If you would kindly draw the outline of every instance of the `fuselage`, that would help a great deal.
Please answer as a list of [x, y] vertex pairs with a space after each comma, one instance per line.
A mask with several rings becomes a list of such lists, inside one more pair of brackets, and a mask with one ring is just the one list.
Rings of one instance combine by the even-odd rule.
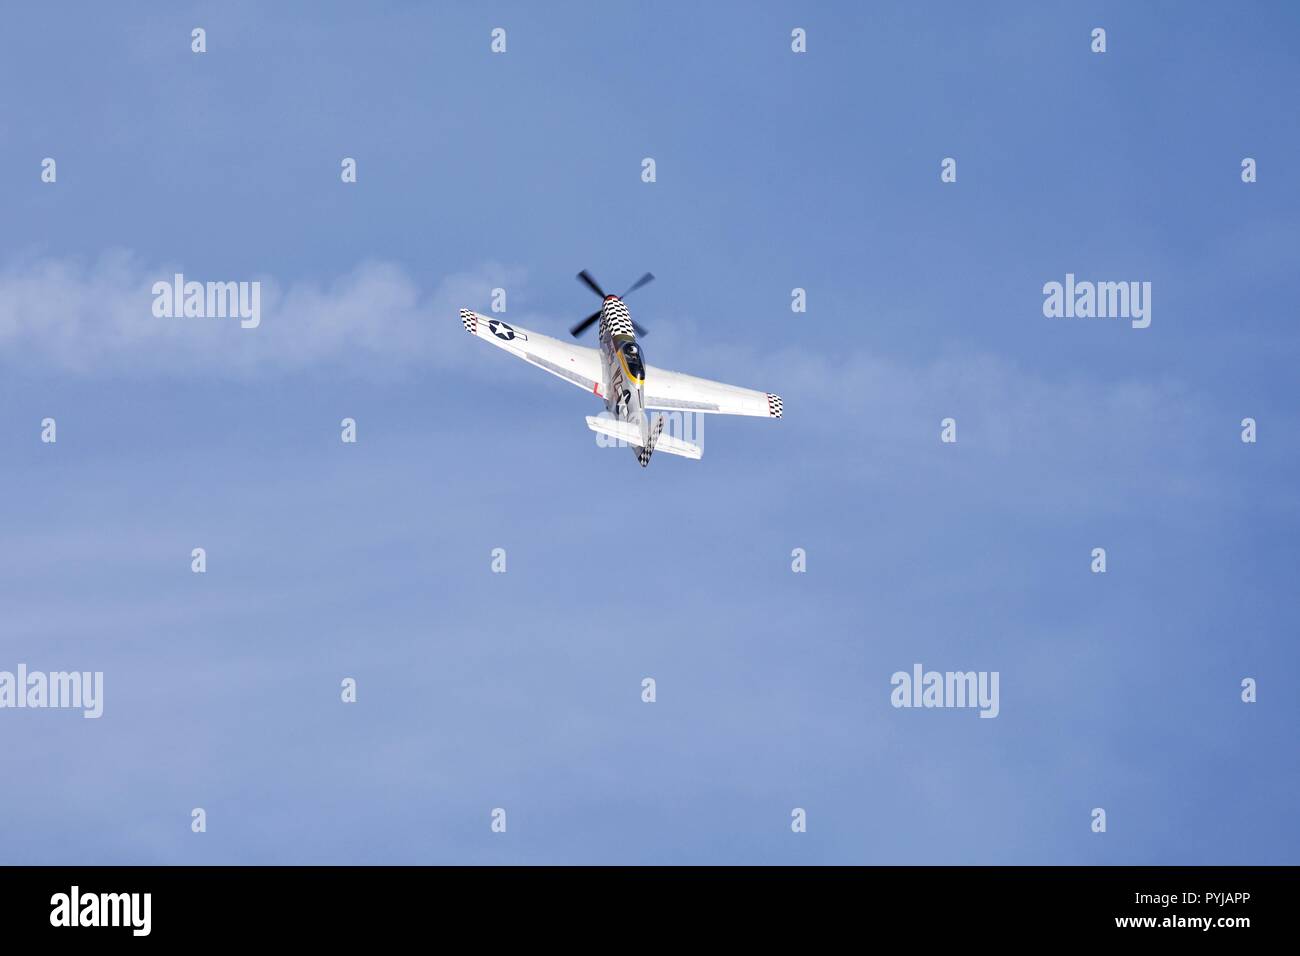
[[637, 340], [629, 311], [624, 303], [616, 296], [606, 296], [600, 313], [599, 328], [600, 347], [604, 375], [603, 392], [608, 411], [619, 419], [636, 424], [642, 435], [641, 448], [648, 443], [648, 426], [644, 412], [644, 391], [645, 365], [640, 344]]

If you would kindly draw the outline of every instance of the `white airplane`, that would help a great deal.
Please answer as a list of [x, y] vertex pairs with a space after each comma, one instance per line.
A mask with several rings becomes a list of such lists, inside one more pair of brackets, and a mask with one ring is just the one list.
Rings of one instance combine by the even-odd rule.
[[[577, 277], [603, 299], [601, 308], [570, 329], [575, 339], [599, 319], [599, 349], [568, 343], [463, 308], [459, 313], [466, 331], [605, 400], [608, 415], [586, 417], [587, 425], [594, 431], [619, 440], [632, 447], [643, 468], [655, 450], [697, 460], [703, 455], [700, 446], [663, 432], [664, 415], [656, 415], [652, 424], [647, 419], [645, 411], [679, 411], [781, 418], [783, 400], [775, 394], [737, 387], [646, 365], [638, 336], [647, 332], [633, 320], [621, 296], [607, 295], [585, 270]], [[653, 275], [647, 273], [629, 288], [629, 293], [652, 281]]]

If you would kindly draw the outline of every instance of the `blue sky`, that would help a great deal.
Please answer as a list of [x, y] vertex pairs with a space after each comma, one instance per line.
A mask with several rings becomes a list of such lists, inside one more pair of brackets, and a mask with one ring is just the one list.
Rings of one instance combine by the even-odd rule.
[[[396, 4], [29, 6], [4, 11], [0, 76], [0, 669], [103, 670], [105, 713], [1, 710], [0, 861], [23, 863], [1293, 863], [1297, 853], [1297, 597], [1296, 225], [1296, 11], [1291, 5], [1071, 4]], [[709, 419], [700, 463], [600, 449], [581, 419], [599, 407], [577, 391], [463, 335], [456, 309], [489, 310], [492, 287], [508, 289], [508, 320], [557, 336], [594, 306], [573, 275], [583, 267], [617, 289], [648, 269], [659, 277], [630, 302], [652, 364], [782, 394], [783, 420]], [[262, 327], [152, 317], [150, 285], [178, 270], [197, 280], [262, 280]], [[1001, 714], [891, 708], [890, 676], [919, 662], [932, 669], [999, 671]], [[1044, 318], [1042, 285], [1065, 277], [1152, 282], [1152, 325]], [[507, 29], [508, 53], [489, 53], [489, 30]], [[342, 157], [358, 159], [358, 183], [340, 183]], [[939, 442], [940, 419], [958, 420], [957, 444]], [[357, 444], [339, 442], [341, 418], [358, 420]], [[808, 53], [790, 52], [791, 28], [808, 30]], [[358, 680], [358, 703], [339, 702], [344, 676]], [[808, 313], [790, 311], [791, 288], [807, 288]], [[508, 832], [490, 833], [491, 808], [507, 809]], [[58, 419], [57, 444], [38, 440], [44, 417]], [[807, 809], [808, 833], [791, 833], [791, 808]], [[1258, 443], [1239, 441], [1244, 416], [1258, 420]], [[190, 832], [190, 808], [207, 810], [208, 832]], [[208, 53], [189, 52], [193, 27], [206, 28]], [[1239, 700], [1244, 676], [1258, 680], [1258, 703]], [[1088, 572], [1097, 546], [1108, 549], [1107, 574]], [[209, 571], [190, 573], [190, 549], [202, 546]], [[1259, 182], [1240, 182], [1245, 156], [1258, 160]], [[1090, 832], [1092, 807], [1106, 808], [1107, 833]], [[958, 159], [958, 182], [938, 180], [946, 156]], [[57, 183], [40, 182], [42, 158], [57, 159]], [[808, 573], [790, 572], [794, 547], [807, 549]], [[1108, 30], [1105, 55], [1088, 50], [1096, 26]], [[488, 568], [496, 547], [508, 550], [507, 574]]]

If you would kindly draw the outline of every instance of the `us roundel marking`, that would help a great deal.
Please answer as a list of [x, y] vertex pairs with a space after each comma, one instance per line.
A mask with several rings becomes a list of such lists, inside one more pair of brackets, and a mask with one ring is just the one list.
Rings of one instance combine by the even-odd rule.
[[[498, 320], [491, 320], [489, 323], [489, 330], [497, 337], [503, 340], [508, 341], [514, 340], [517, 336], [515, 330], [505, 322]], [[523, 338], [522, 334], [518, 334], [520, 338]]]

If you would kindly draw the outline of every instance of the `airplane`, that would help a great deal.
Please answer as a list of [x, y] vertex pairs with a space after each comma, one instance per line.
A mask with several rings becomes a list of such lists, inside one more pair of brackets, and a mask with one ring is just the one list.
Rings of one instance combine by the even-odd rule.
[[733, 386], [647, 365], [638, 337], [648, 334], [632, 317], [622, 298], [653, 280], [653, 274], [646, 273], [622, 295], [608, 295], [585, 269], [576, 277], [602, 299], [601, 307], [569, 330], [575, 339], [598, 320], [599, 348], [586, 347], [556, 339], [464, 308], [459, 312], [465, 331], [604, 400], [607, 413], [585, 417], [591, 430], [630, 445], [643, 469], [656, 451], [696, 460], [702, 458], [702, 447], [662, 431], [666, 420], [662, 414], [648, 422], [646, 412], [661, 411], [689, 412], [782, 418], [783, 400], [776, 394]]

